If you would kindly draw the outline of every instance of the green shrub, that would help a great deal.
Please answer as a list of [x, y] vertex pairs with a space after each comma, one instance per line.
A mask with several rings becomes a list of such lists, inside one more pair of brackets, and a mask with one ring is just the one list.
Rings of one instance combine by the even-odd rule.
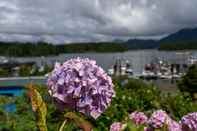
[[190, 67], [189, 68], [186, 74], [187, 75], [184, 75], [181, 80], [180, 82], [179, 80], [178, 86], [180, 90], [184, 92], [188, 92], [192, 95], [195, 93], [197, 93], [197, 65], [193, 65]]
[[[101, 130], [105, 131], [109, 130], [110, 125], [114, 122], [123, 121], [128, 121], [128, 114], [136, 110], [145, 112], [147, 115], [151, 114], [154, 110], [158, 109], [162, 109], [167, 111], [174, 119], [179, 120], [182, 116], [186, 114], [197, 110], [197, 104], [192, 101], [190, 95], [185, 94], [178, 92], [170, 93], [166, 94], [161, 92], [158, 88], [153, 85], [146, 84], [139, 80], [123, 78], [115, 78], [113, 83], [115, 84], [116, 95], [113, 99], [111, 105], [96, 121], [91, 118], [87, 118], [93, 125], [95, 131], [99, 131]], [[37, 131], [34, 114], [31, 108], [30, 100], [25, 92], [25, 95], [15, 98], [15, 102], [17, 106], [17, 113], [11, 113], [7, 114], [0, 110], [0, 117], [3, 121], [0, 120], [0, 130], [5, 130], [24, 131], [28, 130]], [[37, 85], [37, 89], [41, 94], [43, 99], [47, 104], [47, 126], [49, 131], [54, 131], [58, 130], [61, 124], [64, 120], [63, 116], [63, 112], [57, 110], [53, 101], [49, 95], [46, 86]], [[64, 129], [65, 131], [69, 130], [73, 130], [73, 131], [77, 130], [77, 126], [69, 121]], [[135, 128], [131, 125], [128, 129]]]

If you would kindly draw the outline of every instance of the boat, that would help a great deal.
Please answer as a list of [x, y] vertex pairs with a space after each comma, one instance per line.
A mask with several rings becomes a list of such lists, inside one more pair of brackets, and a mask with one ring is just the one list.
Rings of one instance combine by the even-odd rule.
[[115, 69], [112, 68], [108, 69], [108, 73], [109, 75], [113, 75], [114, 74], [114, 70]]
[[129, 76], [133, 75], [133, 69], [131, 67], [130, 61], [128, 60], [117, 58], [114, 65], [110, 66], [112, 67], [108, 69], [108, 73], [109, 75], [124, 76], [126, 75]]
[[2, 56], [0, 56], [0, 63], [5, 64], [3, 63], [8, 63], [9, 61], [6, 57]]
[[144, 70], [140, 76], [139, 77], [143, 79], [157, 79], [157, 76], [154, 72], [150, 71]]
[[162, 63], [162, 61], [154, 60], [150, 63], [146, 64], [144, 68], [140, 77], [140, 78], [145, 79], [157, 79], [158, 77], [157, 73], [159, 72], [157, 72], [159, 63], [158, 62]]
[[126, 74], [133, 75], [133, 71], [132, 67], [130, 63], [130, 61], [126, 60], [126, 64], [125, 62], [126, 66]]
[[197, 65], [197, 53], [192, 53], [189, 58], [188, 61], [189, 65], [195, 65], [193, 64]]
[[149, 64], [146, 64], [143, 71], [142, 72], [141, 76], [140, 77], [140, 78], [147, 79], [179, 79], [184, 73], [179, 70], [181, 70], [181, 66], [182, 66], [184, 65], [176, 64], [170, 64], [169, 62], [158, 59], [156, 60], [158, 61], [154, 61]]

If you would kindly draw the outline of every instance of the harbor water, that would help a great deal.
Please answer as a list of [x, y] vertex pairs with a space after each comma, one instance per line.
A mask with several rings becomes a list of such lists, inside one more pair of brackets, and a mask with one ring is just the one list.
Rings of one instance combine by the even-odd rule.
[[149, 50], [134, 50], [136, 51], [132, 51], [117, 53], [76, 53], [62, 54], [58, 56], [42, 57], [23, 57], [11, 58], [18, 61], [23, 62], [35, 61], [38, 65], [40, 65], [44, 63], [47, 64], [52, 65], [56, 62], [63, 62], [71, 58], [81, 57], [84, 58], [90, 58], [96, 60], [97, 64], [102, 67], [107, 71], [115, 62], [117, 58], [128, 60], [129, 60], [132, 66], [134, 73], [134, 74], [138, 74], [142, 73], [143, 67], [144, 69], [145, 64], [149, 63], [153, 60], [157, 58], [158, 58], [164, 61], [168, 61], [170, 63], [179, 64], [183, 64], [188, 62], [188, 59], [192, 53], [196, 53], [197, 52], [196, 50], [192, 51], [183, 51], [179, 52], [175, 51], [167, 51]]

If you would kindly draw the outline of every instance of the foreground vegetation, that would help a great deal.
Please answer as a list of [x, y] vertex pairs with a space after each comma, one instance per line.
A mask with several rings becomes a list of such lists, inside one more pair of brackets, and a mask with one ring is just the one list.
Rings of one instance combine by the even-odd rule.
[[[93, 119], [92, 117], [88, 117], [76, 112], [68, 113], [72, 110], [67, 109], [60, 111], [57, 107], [57, 103], [49, 94], [46, 85], [31, 85], [24, 88], [25, 91], [23, 95], [18, 97], [0, 97], [0, 130], [4, 131], [8, 131], [12, 130], [17, 131], [34, 131], [38, 130], [43, 131], [55, 131], [61, 129], [58, 131], [73, 131], [80, 129], [78, 128], [87, 129], [84, 131], [89, 131], [92, 127], [96, 131], [104, 130], [105, 131], [109, 130], [111, 124], [115, 122], [127, 122], [127, 126], [126, 130], [133, 131], [143, 131], [143, 126], [136, 127], [136, 125], [131, 122], [129, 115], [130, 114], [136, 111], [143, 112], [150, 118], [152, 113], [161, 109], [167, 112], [170, 117], [174, 120], [179, 121], [185, 115], [189, 113], [197, 111], [197, 105], [195, 95], [197, 91], [196, 89], [197, 71], [197, 66], [193, 64], [189, 69], [185, 76], [178, 82], [178, 86], [180, 89], [180, 91], [169, 93], [163, 92], [153, 84], [147, 84], [142, 81], [137, 79], [133, 79], [125, 77], [113, 77], [113, 81], [115, 88], [116, 96], [112, 100], [111, 104], [98, 119]], [[6, 112], [3, 106], [7, 103], [15, 103], [17, 108], [16, 107], [16, 112]], [[167, 131], [166, 129], [161, 131]], [[65, 123], [65, 119], [67, 120]]]
[[180, 91], [185, 92], [189, 92], [191, 96], [195, 99], [197, 99], [197, 93], [196, 95], [197, 91], [197, 65], [193, 65], [190, 67], [189, 68], [186, 74], [186, 76], [185, 74], [179, 82], [178, 81], [178, 86], [180, 90]]
[[[128, 118], [128, 114], [134, 111], [144, 111], [149, 116], [153, 111], [158, 109], [162, 109], [166, 111], [170, 114], [170, 116], [176, 120], [180, 120], [181, 117], [187, 113], [197, 111], [197, 105], [192, 99], [189, 93], [174, 92], [173, 94], [169, 93], [165, 93], [161, 92], [158, 88], [153, 85], [148, 85], [139, 80], [118, 78], [114, 78], [115, 88], [116, 92], [116, 96], [117, 97], [113, 98], [111, 106], [96, 120], [94, 120], [91, 118], [86, 118], [93, 126], [95, 131], [105, 130], [109, 130], [110, 125], [114, 122], [122, 121], [126, 118]], [[27, 97], [27, 92], [22, 96], [14, 98], [17, 107], [17, 111], [14, 113], [7, 113], [2, 110], [0, 112], [0, 130], [7, 131], [13, 130], [16, 131], [24, 131], [28, 130], [30, 131], [34, 131], [38, 130], [35, 122], [36, 120], [34, 113], [32, 111], [29, 97]], [[49, 96], [45, 86], [36, 86], [38, 91], [40, 92], [44, 100], [47, 104], [48, 113], [47, 114], [47, 126], [49, 131], [53, 131], [58, 130], [64, 120], [63, 115], [65, 114], [56, 109], [53, 100]], [[77, 126], [70, 121], [68, 121], [64, 129], [65, 131], [72, 130], [78, 130]]]

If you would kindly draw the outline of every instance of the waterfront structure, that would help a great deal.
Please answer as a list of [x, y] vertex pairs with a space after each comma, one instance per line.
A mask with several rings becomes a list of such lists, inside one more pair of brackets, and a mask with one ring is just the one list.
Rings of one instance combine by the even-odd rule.
[[125, 75], [129, 76], [133, 75], [133, 70], [129, 61], [124, 59], [117, 58], [114, 65], [112, 65], [112, 68], [108, 69], [108, 74], [110, 75], [121, 76], [125, 76]]

